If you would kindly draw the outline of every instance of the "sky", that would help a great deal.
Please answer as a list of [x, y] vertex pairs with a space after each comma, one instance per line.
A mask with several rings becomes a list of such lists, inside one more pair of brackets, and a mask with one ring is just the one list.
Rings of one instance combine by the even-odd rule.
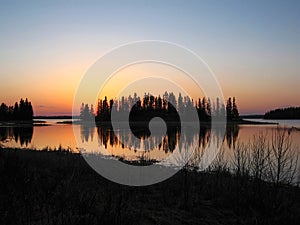
[[149, 1], [142, 0], [108, 1], [46, 1], [0, 1], [0, 101], [11, 105], [22, 97], [27, 97], [33, 104], [35, 115], [71, 115], [74, 95], [82, 77], [91, 65], [105, 53], [116, 47], [130, 42], [144, 40], [162, 40], [178, 44], [192, 50], [206, 62], [214, 73], [222, 89], [225, 98], [235, 96], [241, 114], [259, 114], [276, 107], [300, 106], [300, 1], [228, 1], [155, 0]]

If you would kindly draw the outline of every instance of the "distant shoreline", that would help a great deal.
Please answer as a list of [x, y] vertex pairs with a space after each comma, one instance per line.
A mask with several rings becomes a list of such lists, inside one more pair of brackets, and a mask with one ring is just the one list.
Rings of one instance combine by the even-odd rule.
[[[278, 123], [274, 122], [267, 122], [253, 121], [249, 121], [242, 119], [241, 120], [231, 121], [226, 121], [227, 125], [278, 125]], [[108, 122], [97, 122], [94, 124], [99, 125], [109, 125], [112, 123]], [[201, 122], [200, 120], [200, 125], [203, 125], [208, 126], [212, 124], [209, 122]], [[135, 124], [142, 124], [147, 123], [146, 121], [144, 122], [132, 122]], [[175, 121], [173, 122], [168, 122], [170, 126], [171, 125], [173, 124], [175, 125], [178, 123]], [[70, 121], [63, 121], [58, 123], [65, 123], [63, 122], [69, 123], [73, 123]], [[189, 123], [192, 123], [192, 121], [186, 121], [187, 125]], [[79, 121], [74, 122], [77, 124], [78, 124], [82, 123]], [[184, 120], [183, 123], [185, 122]], [[124, 122], [126, 122], [125, 120]]]
[[[248, 125], [246, 124], [253, 125], [277, 125], [280, 123], [273, 122], [257, 121], [250, 121], [242, 119], [241, 120], [237, 122], [237, 124], [242, 125]], [[228, 122], [229, 123], [235, 123], [234, 121], [230, 122], [232, 121]]]
[[0, 121], [0, 126], [5, 126], [16, 127], [20, 126], [24, 127], [39, 126], [49, 126], [49, 124], [46, 124], [46, 121], [25, 121], [13, 120], [11, 121]]
[[76, 118], [74, 119], [79, 119], [79, 116], [73, 116], [75, 117], [71, 116], [34, 116], [33, 119], [72, 119]]
[[[51, 124], [46, 124], [46, 121], [40, 120], [36, 120], [34, 121], [0, 121], [0, 126], [16, 126], [20, 125], [25, 126], [48, 126]], [[279, 123], [271, 122], [251, 121], [246, 121], [248, 120], [240, 119], [242, 120], [231, 121], [227, 121], [227, 125], [276, 125]], [[82, 124], [83, 122], [79, 120], [77, 121], [58, 121], [57, 124]], [[98, 125], [103, 125], [107, 126], [112, 124], [109, 122], [97, 122], [96, 120], [95, 124]], [[38, 119], [52, 119], [55, 117], [38, 117]], [[210, 123], [208, 122], [200, 122], [200, 124], [205, 125], [210, 125]], [[144, 122], [132, 122], [135, 124], [143, 124], [148, 122], [146, 121]], [[176, 121], [172, 122], [168, 121], [169, 125], [176, 124], [178, 123]], [[59, 118], [63, 119], [67, 119], [69, 118], [61, 117]], [[58, 116], [54, 118], [58, 119]], [[188, 124], [191, 121], [187, 121]]]

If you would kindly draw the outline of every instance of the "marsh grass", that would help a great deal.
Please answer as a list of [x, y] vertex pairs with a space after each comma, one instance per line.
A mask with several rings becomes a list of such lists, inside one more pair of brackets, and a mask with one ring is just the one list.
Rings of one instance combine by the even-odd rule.
[[[209, 169], [200, 173], [194, 166], [184, 166], [182, 170], [169, 179], [154, 185], [142, 187], [129, 187], [110, 182], [93, 171], [87, 164], [81, 155], [71, 150], [60, 147], [54, 149], [46, 148], [41, 151], [0, 148], [0, 224], [53, 224], [57, 225], [68, 224], [117, 224], [204, 224], [297, 224], [300, 220], [300, 190], [297, 184], [290, 182], [297, 164], [292, 146], [287, 132], [280, 132], [273, 135], [272, 143], [267, 143], [265, 134], [261, 133], [254, 137], [250, 144], [236, 144], [231, 164], [224, 160], [224, 149], [222, 149]], [[277, 156], [282, 149], [286, 153], [278, 160]], [[141, 161], [142, 166], [148, 165], [144, 157]], [[270, 160], [275, 163], [270, 165]], [[138, 161], [133, 164], [138, 166]]]

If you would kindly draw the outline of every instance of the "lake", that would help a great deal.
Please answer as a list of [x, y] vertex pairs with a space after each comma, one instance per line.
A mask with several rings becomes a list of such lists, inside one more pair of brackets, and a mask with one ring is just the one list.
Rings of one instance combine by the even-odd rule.
[[[104, 155], [111, 155], [115, 157], [130, 160], [145, 159], [150, 160], [161, 161], [169, 157], [178, 146], [179, 151], [193, 147], [195, 150], [192, 157], [192, 164], [196, 164], [201, 167], [199, 163], [201, 157], [204, 158], [204, 153], [208, 151], [212, 152], [208, 157], [209, 163], [211, 163], [211, 158], [218, 158], [220, 154], [216, 157], [218, 153], [215, 149], [221, 145], [222, 160], [230, 164], [234, 158], [234, 150], [238, 144], [242, 144], [246, 145], [253, 142], [253, 136], [263, 132], [266, 136], [268, 141], [271, 142], [272, 136], [278, 126], [281, 130], [285, 127], [289, 128], [288, 132], [291, 137], [293, 147], [299, 154], [300, 138], [300, 130], [291, 128], [300, 128], [300, 120], [290, 120], [266, 121], [259, 119], [249, 121], [270, 122], [277, 122], [279, 125], [272, 124], [268, 125], [235, 125], [227, 126], [224, 137], [215, 131], [202, 127], [200, 133], [191, 131], [190, 127], [181, 126], [181, 132], [175, 129], [168, 131], [164, 137], [154, 137], [149, 141], [147, 141], [147, 136], [141, 132], [138, 140], [129, 130], [116, 129], [114, 132], [111, 128], [103, 126], [86, 126], [78, 124], [59, 124], [60, 120], [47, 119], [44, 123], [37, 126], [20, 126], [0, 125], [0, 146], [4, 147], [19, 148], [27, 148], [39, 150], [47, 148], [52, 149], [62, 147], [60, 148], [69, 149], [75, 152], [79, 152], [78, 146], [86, 152], [99, 152]], [[300, 170], [300, 162], [298, 165], [298, 174]]]

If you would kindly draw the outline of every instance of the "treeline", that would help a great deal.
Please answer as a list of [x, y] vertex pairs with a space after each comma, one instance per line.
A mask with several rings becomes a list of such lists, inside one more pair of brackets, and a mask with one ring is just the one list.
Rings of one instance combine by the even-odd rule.
[[0, 106], [0, 121], [20, 120], [29, 121], [33, 119], [33, 110], [31, 102], [26, 98], [25, 100], [21, 99], [19, 103], [17, 102], [13, 105], [15, 106], [8, 106], [4, 103], [3, 102]]
[[[239, 115], [238, 108], [234, 97], [228, 99], [225, 106], [218, 98], [213, 101], [209, 98], [198, 98], [196, 101], [187, 96], [183, 96], [179, 93], [178, 98], [171, 92], [166, 92], [161, 96], [155, 96], [145, 93], [143, 98], [139, 97], [135, 92], [133, 96], [130, 95], [127, 97], [122, 96], [120, 100], [114, 99], [107, 99], [107, 97], [98, 100], [98, 102], [95, 119], [100, 122], [111, 122], [111, 111], [117, 112], [122, 119], [122, 114], [130, 112], [130, 118], [139, 121], [147, 121], [156, 116], [162, 117], [168, 121], [177, 121], [179, 117], [185, 121], [192, 120], [191, 116], [195, 110], [201, 122], [210, 122], [212, 115], [219, 119], [227, 113], [227, 120], [230, 121], [239, 120]], [[81, 119], [91, 118], [94, 114], [93, 106], [90, 107], [86, 104], [82, 104], [80, 115]]]
[[265, 113], [264, 118], [265, 119], [300, 119], [300, 107], [289, 107], [287, 108], [281, 108], [269, 111], [270, 112]]
[[91, 119], [95, 117], [94, 113], [94, 109], [92, 104], [89, 108], [89, 105], [87, 104], [82, 103], [80, 110], [80, 114], [79, 118], [83, 120], [87, 120]]

